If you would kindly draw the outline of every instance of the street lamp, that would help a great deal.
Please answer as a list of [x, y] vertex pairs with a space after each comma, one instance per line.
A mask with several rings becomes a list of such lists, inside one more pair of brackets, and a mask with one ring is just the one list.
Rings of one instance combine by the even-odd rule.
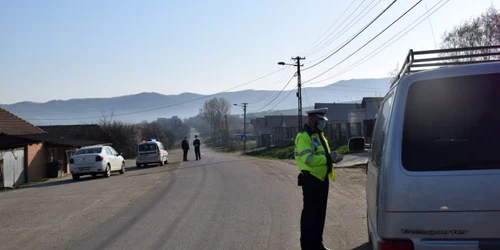
[[296, 64], [288, 64], [284, 62], [278, 62], [278, 65], [283, 65], [281, 66], [287, 65], [297, 67], [296, 76], [297, 74], [297, 88], [298, 108], [298, 130], [299, 132], [302, 126], [302, 95], [301, 86], [301, 68], [299, 67], [304, 66], [300, 64], [300, 60], [305, 60], [305, 58], [297, 56], [291, 59], [296, 61]]

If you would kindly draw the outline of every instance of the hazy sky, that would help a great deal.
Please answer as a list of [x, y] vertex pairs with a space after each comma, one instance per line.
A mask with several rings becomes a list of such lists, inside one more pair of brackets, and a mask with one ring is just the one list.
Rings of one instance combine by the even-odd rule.
[[[328, 46], [315, 53], [300, 54], [316, 41], [352, 2], [347, 0], [275, 0], [163, 1], [101, 0], [67, 1], [12, 0], [0, 2], [0, 103], [7, 104], [22, 101], [43, 102], [54, 99], [62, 99], [117, 96], [142, 92], [157, 92], [165, 94], [178, 94], [184, 92], [207, 94], [219, 92], [279, 69], [278, 61], [290, 62], [290, 56], [307, 55], [304, 63], [306, 67], [336, 48], [370, 21], [392, 1], [386, 0], [356, 0], [347, 13], [351, 13], [359, 4], [363, 3], [352, 18], [367, 6], [367, 15], [351, 28], [346, 30]], [[416, 28], [376, 57], [346, 73], [314, 86], [326, 85], [341, 79], [383, 77], [403, 59], [410, 48], [415, 50], [434, 49], [435, 45], [429, 21], [425, 20]], [[437, 44], [447, 29], [486, 10], [491, 5], [500, 6], [500, 0], [451, 0], [430, 18]], [[338, 53], [318, 66], [303, 72], [303, 81], [307, 80], [331, 67], [357, 49], [414, 4], [418, 0], [400, 0], [364, 33]], [[348, 60], [317, 80], [333, 76], [370, 53], [435, 5], [441, 0], [424, 0], [420, 5], [373, 42]], [[281, 89], [293, 72], [282, 72], [238, 89]], [[369, 12], [370, 6], [376, 6]]]

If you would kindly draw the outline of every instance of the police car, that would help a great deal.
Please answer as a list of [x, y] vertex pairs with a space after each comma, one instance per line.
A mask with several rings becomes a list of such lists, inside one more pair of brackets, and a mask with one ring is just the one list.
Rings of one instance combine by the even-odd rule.
[[144, 140], [137, 145], [137, 149], [136, 166], [139, 168], [143, 166], [146, 166], [150, 164], [158, 164], [162, 166], [168, 163], [168, 153], [163, 144], [155, 139], [147, 140], [149, 141]]

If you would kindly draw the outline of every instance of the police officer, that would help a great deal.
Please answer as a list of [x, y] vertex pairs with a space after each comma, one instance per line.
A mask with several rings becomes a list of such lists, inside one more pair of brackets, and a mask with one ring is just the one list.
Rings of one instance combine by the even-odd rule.
[[188, 161], [187, 157], [189, 149], [189, 143], [187, 138], [186, 136], [182, 142], [182, 143], [181, 147], [182, 145], [183, 155], [183, 161]]
[[195, 140], [193, 141], [193, 145], [195, 149], [196, 161], [201, 160], [200, 146], [201, 144], [200, 140], [198, 139], [198, 135], [195, 135]]
[[302, 187], [303, 193], [303, 208], [301, 216], [301, 236], [300, 241], [302, 250], [325, 250], [323, 243], [323, 234], [326, 215], [327, 204], [329, 188], [329, 179], [335, 181], [335, 174], [333, 168], [333, 163], [338, 161], [336, 152], [331, 152], [328, 142], [325, 137], [323, 131], [326, 126], [327, 120], [325, 115], [328, 109], [326, 108], [312, 110], [307, 112], [308, 116], [308, 122], [305, 126], [303, 131], [296, 136], [295, 145], [295, 159], [300, 173], [298, 177], [298, 185]]

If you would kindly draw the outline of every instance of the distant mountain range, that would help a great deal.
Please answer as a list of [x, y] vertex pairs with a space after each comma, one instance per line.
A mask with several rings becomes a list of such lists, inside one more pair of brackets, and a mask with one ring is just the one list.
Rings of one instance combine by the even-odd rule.
[[[247, 113], [257, 113], [264, 114], [271, 113], [278, 114], [280, 110], [289, 110], [285, 113], [293, 113], [297, 106], [297, 100], [295, 94], [290, 91], [284, 91], [271, 104], [267, 105], [280, 91], [256, 90], [245, 90], [233, 92], [227, 92], [214, 95], [204, 95], [189, 93], [185, 93], [177, 95], [165, 95], [157, 93], [142, 93], [124, 96], [107, 98], [93, 98], [62, 100], [55, 100], [43, 103], [27, 102], [22, 102], [11, 104], [0, 104], [1, 107], [30, 122], [37, 125], [78, 124], [98, 123], [103, 115], [114, 114], [114, 119], [129, 122], [140, 122], [144, 120], [155, 120], [160, 117], [178, 116], [184, 118], [192, 117], [198, 114], [205, 101], [214, 97], [224, 97], [232, 103], [249, 102]], [[322, 87], [303, 87], [303, 107], [312, 107], [317, 102], [341, 102], [358, 100], [364, 97], [383, 96], [389, 89], [389, 78], [381, 78], [377, 79], [358, 79], [344, 80]], [[242, 113], [241, 107], [232, 107], [232, 114]]]

